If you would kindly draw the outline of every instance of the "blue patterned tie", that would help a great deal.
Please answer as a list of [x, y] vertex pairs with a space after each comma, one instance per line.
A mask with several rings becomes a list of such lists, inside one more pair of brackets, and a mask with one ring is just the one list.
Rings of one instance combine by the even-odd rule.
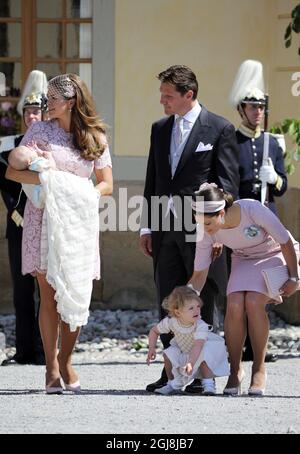
[[179, 147], [183, 140], [183, 124], [184, 118], [180, 116], [179, 115], [176, 119], [175, 134], [175, 140], [176, 148], [178, 148]]

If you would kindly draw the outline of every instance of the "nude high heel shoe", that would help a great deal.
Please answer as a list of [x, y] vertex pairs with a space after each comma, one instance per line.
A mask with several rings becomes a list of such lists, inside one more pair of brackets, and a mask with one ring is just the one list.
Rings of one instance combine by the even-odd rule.
[[80, 393], [81, 391], [81, 387], [80, 382], [78, 379], [77, 381], [71, 384], [68, 384], [64, 383], [65, 388], [67, 391], [71, 391], [75, 393]]
[[[75, 382], [70, 384], [66, 384], [63, 378], [62, 378], [61, 378], [63, 383], [66, 391], [71, 391], [75, 393], [79, 393], [81, 392], [81, 388], [80, 381], [78, 380]], [[62, 374], [60, 370], [60, 373], [61, 377], [62, 377]]]
[[[265, 393], [265, 387], [262, 388], [254, 387], [250, 387], [248, 390], [248, 395], [251, 396], [263, 396]], [[265, 372], [265, 386], [266, 386], [267, 379], [267, 375]]]
[[46, 394], [49, 395], [54, 394], [59, 395], [63, 394], [63, 388], [61, 387], [54, 387], [48, 386], [46, 385], [45, 391], [46, 389]]
[[242, 394], [242, 382], [245, 376], [245, 373], [243, 369], [241, 373], [241, 378], [237, 387], [232, 387], [230, 388], [226, 387], [223, 391], [223, 393], [224, 395], [237, 396]]
[[46, 384], [45, 389], [47, 395], [56, 394], [58, 395], [63, 394], [63, 387], [61, 386], [55, 386], [47, 385]]

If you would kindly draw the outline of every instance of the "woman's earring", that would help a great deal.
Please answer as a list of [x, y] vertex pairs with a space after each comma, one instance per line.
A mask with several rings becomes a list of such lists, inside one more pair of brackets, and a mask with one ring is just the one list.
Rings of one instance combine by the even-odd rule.
[[223, 214], [220, 218], [221, 225], [222, 223], [224, 226], [225, 222], [225, 217]]

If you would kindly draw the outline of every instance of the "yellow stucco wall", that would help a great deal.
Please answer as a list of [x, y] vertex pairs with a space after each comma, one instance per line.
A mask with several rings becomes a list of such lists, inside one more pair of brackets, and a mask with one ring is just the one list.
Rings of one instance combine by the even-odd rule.
[[[292, 87], [294, 83], [291, 79], [293, 73], [300, 72], [300, 57], [297, 58], [298, 52], [300, 45], [300, 34], [293, 36], [292, 45], [288, 50], [282, 44], [282, 37], [291, 19], [286, 17], [300, 0], [278, 0], [277, 20], [272, 37], [274, 46], [273, 51], [273, 64], [274, 64], [271, 81], [271, 93], [273, 96], [271, 107], [273, 112], [273, 117], [275, 121], [279, 121], [285, 118], [300, 118], [300, 96], [296, 97], [292, 95]], [[296, 165], [296, 172], [291, 176], [289, 176], [289, 187], [296, 187], [300, 188], [300, 161]], [[288, 141], [289, 147], [292, 144]]]
[[[288, 14], [299, 1], [295, 0], [116, 0], [115, 109], [114, 135], [115, 141], [115, 154], [119, 156], [145, 156], [148, 152], [151, 123], [162, 116], [163, 112], [159, 102], [159, 82], [155, 76], [162, 70], [173, 64], [185, 64], [191, 67], [197, 75], [200, 87], [199, 100], [211, 110], [224, 116], [237, 125], [239, 121], [238, 115], [229, 106], [227, 100], [236, 71], [243, 60], [250, 58], [260, 60], [264, 64], [266, 80], [271, 98], [271, 122], [278, 121], [286, 117], [300, 116], [300, 97], [296, 98], [291, 95], [291, 72], [285, 68], [300, 66], [300, 60], [297, 56], [296, 48], [300, 43], [300, 35], [296, 36], [292, 49], [285, 50], [283, 40], [283, 33], [290, 19], [278, 15]], [[300, 173], [300, 164], [297, 173], [290, 181], [294, 186], [298, 184]]]

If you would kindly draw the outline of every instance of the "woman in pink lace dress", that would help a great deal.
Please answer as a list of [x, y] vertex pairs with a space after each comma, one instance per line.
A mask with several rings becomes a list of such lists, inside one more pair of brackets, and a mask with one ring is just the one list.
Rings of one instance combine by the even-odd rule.
[[[111, 160], [106, 138], [105, 127], [96, 114], [91, 96], [85, 84], [77, 75], [69, 74], [56, 77], [49, 82], [48, 91], [48, 104], [50, 121], [35, 123], [25, 135], [21, 144], [27, 147], [42, 150], [46, 156], [54, 160], [58, 170], [69, 172], [78, 176], [90, 178], [94, 171], [97, 182], [95, 189], [102, 195], [111, 194], [113, 185]], [[24, 274], [30, 273], [37, 276], [40, 291], [41, 301], [39, 320], [46, 360], [46, 393], [62, 393], [61, 377], [67, 390], [80, 391], [80, 385], [78, 377], [71, 365], [71, 356], [80, 330], [79, 326], [75, 332], [71, 332], [69, 325], [61, 321], [56, 309], [55, 292], [46, 279], [46, 270], [41, 267], [41, 237], [43, 210], [34, 207], [28, 199], [24, 215], [23, 252], [22, 270]], [[7, 178], [23, 183], [40, 184], [38, 174], [29, 170], [17, 171], [9, 167], [7, 173]], [[94, 279], [100, 279], [100, 262], [98, 244], [95, 256]], [[60, 351], [57, 356], [59, 332], [61, 337]]]
[[244, 372], [241, 366], [241, 356], [246, 334], [246, 317], [248, 321], [249, 332], [254, 357], [250, 387], [248, 391], [248, 395], [264, 395], [266, 380], [265, 366], [264, 362], [269, 332], [269, 320], [265, 309], [267, 304], [274, 302], [270, 297], [263, 277], [262, 270], [287, 264], [290, 278], [282, 287], [282, 296], [290, 296], [299, 289], [299, 271], [298, 267], [299, 255], [299, 244], [295, 241], [276, 216], [266, 207], [257, 201], [249, 199], [239, 200], [233, 203], [232, 195], [225, 193], [214, 184], [204, 183], [197, 194], [203, 198], [204, 203], [196, 202], [194, 207], [198, 224], [204, 226], [204, 233], [197, 240], [194, 272], [190, 284], [197, 290], [201, 290], [205, 282], [210, 264], [212, 260], [212, 249], [215, 242], [220, 243], [232, 249], [232, 267], [227, 289], [227, 305], [225, 321], [225, 337], [229, 353], [231, 372], [228, 382], [224, 390], [224, 394], [236, 395], [240, 393]]

